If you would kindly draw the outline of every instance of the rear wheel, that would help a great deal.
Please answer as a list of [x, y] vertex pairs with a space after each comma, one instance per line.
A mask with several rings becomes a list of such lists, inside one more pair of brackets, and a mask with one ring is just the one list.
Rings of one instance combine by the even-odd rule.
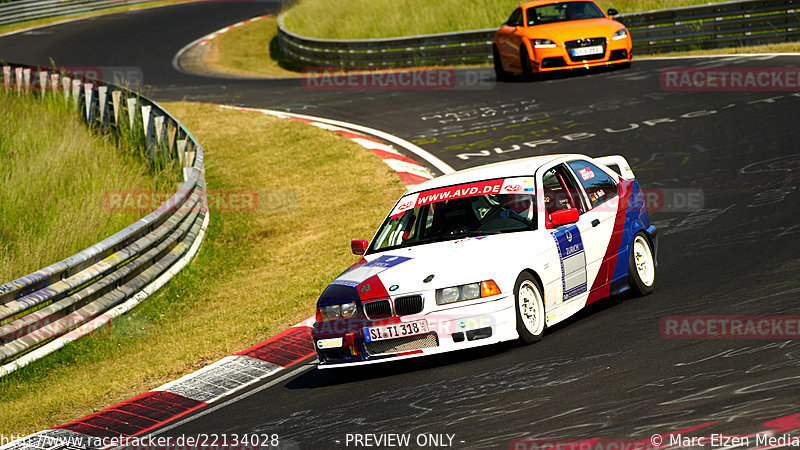
[[649, 241], [643, 232], [640, 232], [635, 235], [630, 249], [628, 277], [630, 286], [634, 292], [640, 295], [646, 295], [652, 292], [654, 288], [655, 278], [655, 265], [652, 248]]
[[493, 60], [494, 70], [496, 77], [496, 81], [506, 81], [510, 79], [510, 73], [504, 70], [497, 46], [493, 44]]
[[545, 325], [545, 311], [542, 291], [536, 280], [528, 273], [521, 273], [515, 284], [515, 292], [516, 326], [519, 337], [522, 341], [529, 344], [541, 340]]

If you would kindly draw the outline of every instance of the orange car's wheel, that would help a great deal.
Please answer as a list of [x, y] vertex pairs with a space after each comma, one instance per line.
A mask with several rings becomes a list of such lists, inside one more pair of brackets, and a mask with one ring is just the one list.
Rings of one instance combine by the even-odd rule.
[[529, 55], [528, 54], [527, 48], [523, 45], [520, 50], [520, 63], [522, 71], [522, 76], [525, 81], [530, 81], [533, 77], [533, 72]]
[[493, 60], [494, 70], [496, 77], [496, 81], [506, 81], [510, 79], [511, 73], [504, 70], [497, 46], [493, 44]]

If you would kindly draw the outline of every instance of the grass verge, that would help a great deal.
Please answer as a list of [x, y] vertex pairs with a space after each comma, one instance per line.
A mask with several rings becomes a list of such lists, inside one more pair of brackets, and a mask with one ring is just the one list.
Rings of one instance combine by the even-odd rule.
[[0, 89], [0, 247], [0, 284], [18, 278], [76, 253], [129, 225], [141, 217], [141, 213], [116, 213], [103, 208], [103, 197], [109, 190], [127, 190], [176, 189], [177, 171], [157, 173], [150, 171], [144, 159], [117, 146], [112, 138], [91, 132], [82, 121], [72, 103], [65, 102], [62, 96], [38, 99]]
[[[299, 0], [286, 16], [286, 27], [293, 32], [310, 37], [334, 39], [354, 39], [381, 38], [471, 30], [499, 27], [523, 0], [475, 0], [468, 2], [457, 0], [396, 0], [389, 2], [366, 0], [341, 0], [334, 2], [327, 0]], [[627, 13], [712, 3], [708, 0], [599, 0], [598, 4], [605, 10], [616, 7], [621, 13]]]
[[236, 74], [257, 75], [268, 77], [297, 77], [301, 67], [283, 57], [278, 47], [277, 38], [277, 19], [273, 16], [268, 16], [229, 30], [212, 40], [204, 62], [209, 67], [215, 70]]
[[288, 211], [269, 213], [213, 213], [205, 240], [196, 259], [161, 291], [128, 315], [115, 320], [106, 332], [83, 339], [0, 380], [0, 436], [24, 434], [73, 420], [154, 388], [273, 335], [313, 314], [314, 303], [325, 285], [356, 259], [349, 252], [349, 238], [369, 238], [390, 206], [405, 190], [396, 175], [374, 155], [348, 140], [302, 123], [253, 113], [224, 110], [214, 106], [181, 102], [161, 104], [185, 124], [205, 147], [208, 189], [270, 191], [294, 200]]

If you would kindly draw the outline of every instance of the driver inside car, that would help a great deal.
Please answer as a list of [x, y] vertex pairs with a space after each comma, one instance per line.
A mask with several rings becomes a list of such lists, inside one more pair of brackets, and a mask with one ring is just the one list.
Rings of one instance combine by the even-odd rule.
[[499, 215], [500, 218], [516, 218], [530, 224], [533, 217], [533, 203], [531, 195], [521, 194], [507, 194], [503, 207]]
[[584, 13], [584, 7], [582, 4], [575, 2], [577, 3], [567, 3], [565, 14], [567, 20], [578, 20], [586, 18], [586, 16]]

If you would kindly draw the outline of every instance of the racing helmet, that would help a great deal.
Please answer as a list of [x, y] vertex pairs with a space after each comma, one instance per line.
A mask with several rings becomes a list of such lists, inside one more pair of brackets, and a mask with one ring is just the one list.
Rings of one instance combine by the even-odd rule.
[[532, 196], [527, 194], [509, 194], [506, 200], [506, 204], [508, 208], [518, 214], [522, 214], [530, 209], [532, 205]]

